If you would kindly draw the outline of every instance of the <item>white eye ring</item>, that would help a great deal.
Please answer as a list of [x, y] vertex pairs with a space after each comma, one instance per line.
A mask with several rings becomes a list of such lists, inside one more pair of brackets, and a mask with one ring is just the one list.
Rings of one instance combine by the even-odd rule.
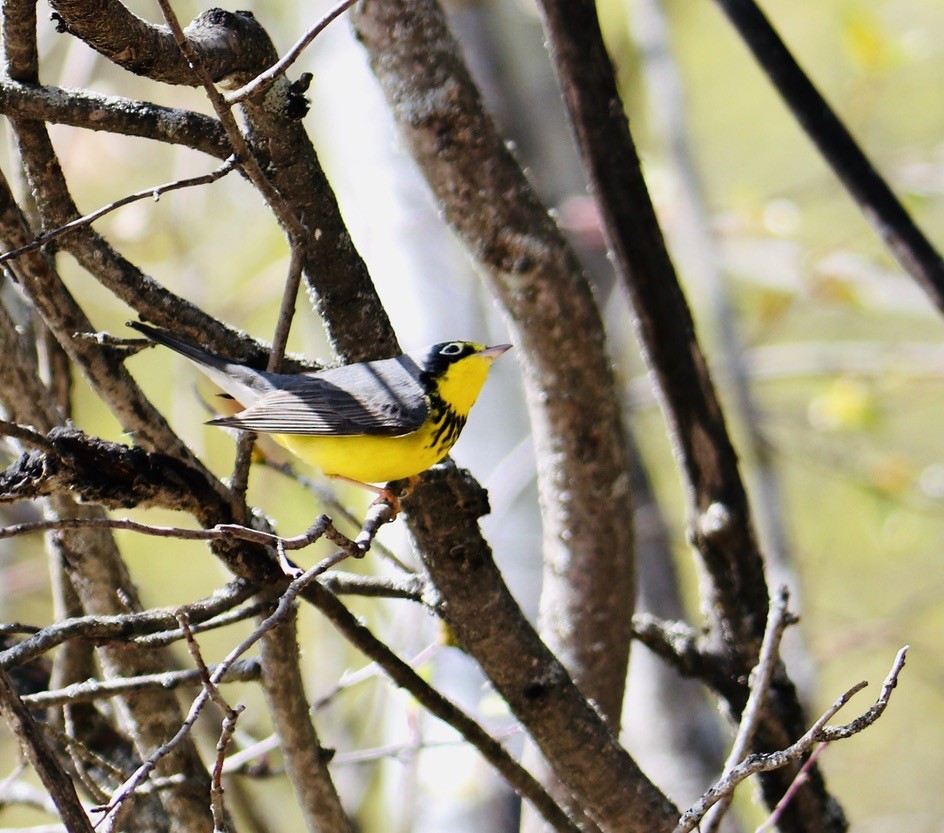
[[460, 354], [463, 349], [463, 345], [458, 342], [453, 342], [443, 347], [440, 351], [440, 355], [449, 356], [455, 356]]

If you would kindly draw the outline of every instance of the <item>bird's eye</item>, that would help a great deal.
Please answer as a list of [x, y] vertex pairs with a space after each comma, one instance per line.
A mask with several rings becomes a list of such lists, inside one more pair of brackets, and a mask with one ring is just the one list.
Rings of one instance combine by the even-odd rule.
[[445, 345], [440, 351], [440, 355], [447, 356], [458, 356], [463, 351], [464, 345], [459, 342], [455, 342]]

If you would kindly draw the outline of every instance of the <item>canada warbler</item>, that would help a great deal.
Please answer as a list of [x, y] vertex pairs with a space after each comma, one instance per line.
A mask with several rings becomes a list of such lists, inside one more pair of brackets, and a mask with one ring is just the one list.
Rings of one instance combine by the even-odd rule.
[[473, 342], [455, 341], [436, 344], [420, 352], [389, 359], [356, 363], [314, 372], [288, 374], [263, 372], [228, 360], [179, 339], [167, 332], [138, 322], [128, 322], [131, 327], [197, 363], [210, 378], [246, 409], [232, 416], [216, 418], [210, 424], [268, 434], [294, 454], [329, 475], [366, 485], [411, 478], [442, 460], [454, 445], [482, 388], [493, 360], [509, 349], [510, 345], [484, 346]]

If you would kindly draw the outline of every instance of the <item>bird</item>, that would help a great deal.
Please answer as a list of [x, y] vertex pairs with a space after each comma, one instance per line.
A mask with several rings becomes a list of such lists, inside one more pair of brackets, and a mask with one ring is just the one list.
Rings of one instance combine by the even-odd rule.
[[311, 372], [271, 373], [229, 360], [162, 330], [134, 320], [127, 324], [154, 342], [169, 348], [192, 361], [244, 409], [234, 415], [215, 418], [206, 424], [268, 434], [286, 449], [324, 474], [368, 488], [399, 511], [398, 497], [386, 484], [404, 479], [413, 483], [418, 475], [444, 459], [457, 440], [478, 397], [494, 360], [510, 349], [509, 343], [489, 347], [470, 341], [440, 342], [420, 351], [387, 359], [359, 362]]

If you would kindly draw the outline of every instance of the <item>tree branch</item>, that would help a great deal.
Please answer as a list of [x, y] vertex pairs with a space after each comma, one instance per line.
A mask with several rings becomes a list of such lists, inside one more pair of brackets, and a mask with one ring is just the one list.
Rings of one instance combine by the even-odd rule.
[[225, 95], [225, 100], [232, 105], [253, 97], [264, 94], [280, 76], [284, 75], [302, 53], [325, 28], [353, 5], [358, 0], [341, 0], [297, 41], [282, 58], [247, 84]]
[[327, 617], [352, 644], [381, 667], [394, 683], [406, 690], [430, 713], [453, 728], [484, 757], [518, 794], [530, 802], [541, 816], [556, 830], [579, 833], [580, 828], [570, 819], [526, 769], [516, 762], [512, 756], [474, 720], [420, 677], [410, 666], [398, 657], [331, 594], [320, 585], [312, 585], [306, 591], [305, 598]]
[[810, 728], [807, 732], [788, 748], [774, 752], [753, 754], [723, 777], [689, 810], [682, 817], [673, 833], [687, 833], [695, 828], [709, 808], [722, 798], [731, 794], [736, 786], [751, 775], [783, 767], [788, 763], [797, 761], [807, 755], [815, 745], [851, 737], [874, 723], [884, 712], [904, 665], [908, 647], [904, 646], [898, 653], [892, 667], [883, 684], [882, 690], [875, 704], [856, 720], [842, 726], [834, 727], [827, 725], [828, 721], [845, 705], [852, 696], [866, 686], [867, 682], [860, 682], [839, 697], [833, 704]]
[[[710, 614], [712, 650], [726, 655], [735, 679], [745, 678], [756, 663], [768, 613], [768, 596], [764, 567], [737, 458], [703, 354], [695, 334], [693, 320], [666, 247], [643, 176], [608, 54], [604, 44], [593, 0], [540, 0], [552, 55], [575, 134], [599, 208], [615, 265], [632, 303], [637, 337], [654, 380], [685, 485], [688, 505], [688, 533], [703, 562], [708, 581], [703, 606]], [[781, 748], [802, 731], [804, 718], [794, 685], [783, 675], [758, 733], [756, 749]], [[846, 824], [815, 771], [802, 801], [795, 803], [785, 821], [796, 831], [824, 830], [844, 830]], [[765, 798], [772, 807], [793, 779], [791, 772], [779, 772], [764, 781]], [[732, 712], [739, 715], [748, 695], [743, 689], [728, 701]]]
[[148, 139], [167, 144], [186, 146], [221, 160], [226, 159], [232, 152], [221, 126], [215, 119], [200, 113], [81, 90], [25, 83], [0, 78], [0, 112], [4, 115]]
[[[108, 699], [130, 692], [152, 687], [171, 690], [181, 687], [200, 685], [202, 676], [199, 670], [169, 671], [110, 680], [88, 680], [61, 688], [25, 695], [22, 699], [27, 708], [34, 710]], [[261, 669], [256, 659], [236, 661], [219, 681], [223, 683], [256, 681], [260, 678]], [[0, 667], [4, 666], [0, 654]], [[210, 666], [211, 673], [216, 666]]]
[[799, 123], [856, 202], [869, 222], [905, 271], [909, 273], [924, 290], [940, 312], [944, 313], [944, 259], [920, 229], [840, 119], [799, 65], [777, 32], [754, 0], [716, 0]]
[[[44, 628], [0, 653], [0, 668], [8, 669], [30, 661], [70, 639], [79, 638], [98, 641], [107, 640], [128, 640], [152, 633], [162, 632], [177, 627], [176, 614], [182, 609], [194, 623], [204, 622], [236, 606], [258, 592], [258, 588], [241, 581], [235, 581], [212, 596], [175, 609], [153, 609], [136, 613], [128, 613], [109, 616], [96, 615], [67, 619]], [[183, 638], [178, 632], [174, 639]]]
[[157, 201], [162, 194], [185, 188], [208, 184], [216, 181], [234, 169], [235, 159], [231, 157], [213, 172], [198, 176], [174, 181], [128, 195], [64, 225], [42, 233], [29, 243], [0, 255], [0, 263], [13, 259], [21, 255], [39, 248], [56, 239], [77, 229], [88, 226], [109, 213], [134, 202], [149, 198]]
[[41, 730], [20, 699], [6, 671], [0, 668], [0, 711], [10, 729], [18, 739], [22, 750], [51, 796], [68, 833], [95, 833], [71, 781], [48, 746]]
[[260, 642], [263, 688], [291, 784], [308, 830], [314, 833], [346, 833], [353, 829], [344, 810], [327, 767], [328, 762], [310, 714], [299, 664], [299, 648], [296, 635], [296, 617], [294, 611], [275, 627], [264, 635]]
[[[169, 27], [153, 25], [130, 12], [119, 0], [54, 0], [51, 5], [57, 14], [61, 30], [80, 38], [115, 64], [131, 72], [163, 83], [196, 86], [201, 82], [178, 48]], [[277, 57], [266, 34], [250, 12], [228, 12], [215, 7], [202, 13], [186, 29], [187, 39], [192, 42], [194, 50], [214, 81], [248, 79], [257, 73], [256, 67], [264, 68], [274, 62]]]
[[[677, 816], [675, 808], [644, 775], [588, 700], [579, 691], [563, 666], [531, 627], [502, 580], [488, 547], [473, 535], [480, 517], [489, 510], [484, 492], [467, 481], [456, 487], [446, 465], [432, 468], [427, 477], [404, 502], [416, 536], [423, 544], [420, 555], [431, 579], [444, 598], [443, 615], [457, 641], [477, 662], [532, 738], [562, 783], [570, 790], [583, 810], [605, 831], [669, 831]], [[452, 526], [445, 530], [436, 523], [440, 513], [452, 512]]]
[[[538, 485], [542, 511], [544, 574], [540, 617], [544, 638], [570, 671], [581, 690], [597, 704], [612, 728], [618, 728], [630, 641], [629, 624], [634, 597], [629, 456], [601, 320], [579, 262], [543, 206], [488, 115], [439, 6], [432, 0], [368, 0], [353, 9], [353, 21], [409, 150], [423, 172], [445, 217], [481, 264], [490, 287], [504, 309], [523, 370], [536, 454], [539, 460]], [[441, 545], [417, 537], [423, 550]]]

